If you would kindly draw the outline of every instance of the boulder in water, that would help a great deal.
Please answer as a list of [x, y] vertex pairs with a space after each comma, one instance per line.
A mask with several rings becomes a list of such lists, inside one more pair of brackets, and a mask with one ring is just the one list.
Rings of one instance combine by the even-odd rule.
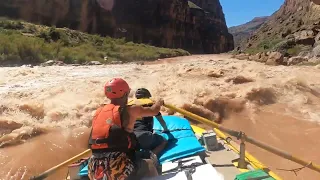
[[299, 63], [308, 61], [308, 59], [304, 57], [298, 56], [294, 57], [289, 58], [289, 59], [287, 63], [287, 65], [290, 65], [288, 66], [293, 65], [299, 64]]
[[[313, 56], [318, 57], [320, 57], [320, 44], [316, 46], [312, 51]], [[319, 43], [320, 43], [320, 42], [319, 41]]]
[[224, 72], [220, 70], [220, 71], [217, 72], [213, 71], [208, 72], [207, 76], [210, 77], [219, 78], [223, 76], [224, 74]]
[[28, 65], [24, 65], [20, 66], [24, 68], [25, 67], [33, 68], [34, 66], [30, 64], [26, 64]]
[[51, 66], [55, 64], [55, 61], [53, 60], [49, 60], [45, 62], [41, 65], [50, 66]]
[[283, 64], [283, 61], [284, 57], [281, 53], [277, 52], [271, 52], [268, 58], [268, 59], [265, 64], [268, 65], [279, 65]]
[[49, 60], [41, 64], [41, 66], [51, 66], [56, 65], [61, 66], [65, 65], [63, 61], [62, 61]]
[[261, 52], [258, 53], [254, 55], [251, 55], [249, 58], [249, 60], [256, 61], [258, 62], [261, 57], [262, 52], [261, 54]]
[[122, 64], [124, 62], [120, 61], [112, 61], [111, 64]]
[[250, 55], [248, 54], [238, 54], [240, 55], [235, 55], [235, 58], [241, 60], [247, 60], [248, 59]]
[[312, 58], [311, 58], [307, 61], [314, 64], [320, 64], [320, 57], [314, 57]]
[[102, 65], [102, 63], [98, 61], [92, 61], [88, 62], [88, 65]]

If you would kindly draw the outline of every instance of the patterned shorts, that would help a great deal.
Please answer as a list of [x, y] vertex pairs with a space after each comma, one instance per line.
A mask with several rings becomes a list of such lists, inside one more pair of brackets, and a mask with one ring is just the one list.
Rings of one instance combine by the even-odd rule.
[[120, 152], [105, 152], [107, 153], [96, 154], [91, 156], [89, 160], [88, 170], [89, 172], [89, 176], [91, 180], [124, 180], [132, 174], [134, 170], [135, 169], [134, 164], [130, 158], [128, 157], [126, 153]]

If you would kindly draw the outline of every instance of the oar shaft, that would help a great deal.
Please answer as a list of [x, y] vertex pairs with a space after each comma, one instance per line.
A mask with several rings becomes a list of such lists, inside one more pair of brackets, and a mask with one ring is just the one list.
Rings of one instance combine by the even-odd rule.
[[49, 176], [51, 174], [55, 172], [65, 166], [71, 164], [76, 161], [86, 156], [88, 156], [91, 151], [91, 149], [88, 149], [83, 152], [63, 162], [58, 165], [51, 168], [37, 176], [29, 178], [31, 179], [29, 180], [42, 180]]
[[[252, 138], [245, 135], [243, 137], [246, 141], [259, 147], [270, 152], [286, 159], [290, 160], [299, 164], [307, 167], [318, 172], [320, 172], [320, 165], [314, 164], [310, 162], [308, 162], [290, 154], [271, 146], [265, 144]], [[172, 110], [180, 113], [188, 117], [215, 128], [220, 130], [232, 136], [239, 138], [240, 132], [235, 131], [224, 127], [210, 120], [199, 116], [187, 111], [169, 104], [165, 104], [164, 106]]]
[[250, 137], [247, 136], [245, 137], [246, 141], [259, 147], [272, 153], [289, 160], [295, 162], [299, 164], [307, 167], [318, 172], [320, 172], [320, 166], [316, 164], [311, 163], [313, 162], [308, 162], [290, 154], [279, 149], [263, 143]]
[[239, 132], [226, 128], [212, 121], [197, 115], [180, 108], [178, 108], [172, 105], [168, 104], [164, 104], [164, 106], [170, 109], [180, 113], [188, 117], [196, 120], [204, 124], [211, 126], [220, 130], [235, 137], [239, 135]]

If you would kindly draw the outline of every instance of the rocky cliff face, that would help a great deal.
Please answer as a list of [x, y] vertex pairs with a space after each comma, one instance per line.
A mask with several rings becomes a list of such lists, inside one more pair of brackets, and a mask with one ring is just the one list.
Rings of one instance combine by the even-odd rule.
[[280, 52], [286, 56], [296, 55], [300, 53], [305, 54], [311, 51], [317, 46], [319, 40], [320, 24], [320, 6], [315, 4], [310, 0], [285, 0], [284, 4], [280, 8], [280, 9], [271, 16], [268, 21], [261, 26], [249, 39], [247, 44], [247, 48], [257, 48], [261, 50], [267, 50], [272, 49]]
[[[199, 30], [201, 38], [203, 42], [203, 48], [205, 53], [214, 53], [225, 52], [224, 49], [228, 51], [233, 50], [234, 46], [233, 37], [228, 31], [225, 20], [224, 14], [219, 0], [190, 0], [189, 3], [191, 15], [191, 17], [197, 16], [199, 20], [194, 22], [194, 24], [199, 24], [196, 22], [201, 22], [199, 25]], [[198, 9], [190, 5], [190, 3], [194, 3], [197, 6], [202, 8]], [[200, 16], [195, 14], [201, 13], [203, 14]]]
[[245, 47], [247, 40], [253, 33], [255, 31], [260, 28], [260, 26], [268, 20], [268, 17], [266, 16], [264, 17], [257, 17], [250, 21], [244, 24], [237, 26], [230, 27], [228, 30], [233, 35], [234, 41], [234, 46], [238, 48], [242, 49]]
[[156, 46], [174, 48], [182, 48], [194, 53], [219, 53], [229, 51], [233, 49], [233, 40], [232, 35], [228, 33], [222, 9], [219, 0], [195, 0], [191, 1], [183, 0], [141, 0], [139, 1], [131, 0], [52, 0], [48, 1], [42, 0], [2, 0], [0, 3], [0, 16], [8, 16], [14, 18], [18, 18], [33, 22], [60, 27], [66, 27], [92, 33], [96, 33], [113, 37], [124, 37], [129, 41], [141, 43], [148, 43]]

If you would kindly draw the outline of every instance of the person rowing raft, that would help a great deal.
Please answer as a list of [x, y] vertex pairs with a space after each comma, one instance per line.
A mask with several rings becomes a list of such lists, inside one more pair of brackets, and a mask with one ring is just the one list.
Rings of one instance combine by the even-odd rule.
[[154, 116], [158, 114], [162, 105], [164, 104], [162, 98], [150, 107], [145, 107], [138, 105], [127, 105], [128, 101], [128, 96], [130, 92], [130, 88], [126, 81], [120, 78], [113, 78], [105, 84], [104, 91], [107, 98], [110, 99], [111, 103], [97, 109], [97, 110], [92, 121], [92, 128], [89, 140], [89, 145], [92, 151], [92, 155], [89, 160], [88, 171], [88, 175], [91, 180], [102, 180], [106, 179], [111, 180], [141, 179], [143, 177], [157, 176], [158, 174], [155, 164], [152, 159], [143, 159], [135, 156], [135, 151], [139, 149], [139, 144], [135, 135], [133, 132], [135, 121], [140, 117], [145, 117]]
[[[167, 144], [167, 140], [160, 135], [153, 132], [153, 116], [148, 116], [150, 117], [141, 117], [136, 120], [134, 127], [134, 132], [137, 138], [140, 145], [140, 148], [143, 150], [152, 151], [157, 157], [163, 151]], [[151, 94], [149, 90], [145, 88], [140, 88], [136, 90], [135, 97], [136, 99], [131, 100], [128, 104], [133, 105], [140, 105], [144, 107], [150, 107], [154, 105], [154, 101], [150, 100], [151, 96]], [[161, 112], [159, 112], [156, 116], [160, 123], [164, 129], [164, 132], [168, 131], [167, 126], [164, 120], [163, 120]]]

